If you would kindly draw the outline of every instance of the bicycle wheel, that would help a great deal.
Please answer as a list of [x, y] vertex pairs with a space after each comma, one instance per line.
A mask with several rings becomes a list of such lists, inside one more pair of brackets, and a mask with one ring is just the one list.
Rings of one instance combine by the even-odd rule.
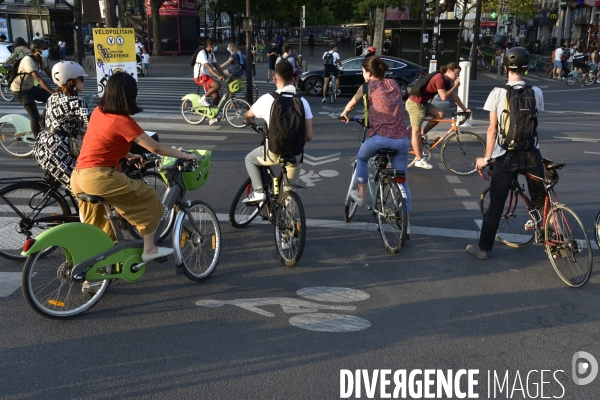
[[250, 108], [250, 104], [246, 101], [242, 99], [238, 98], [230, 99], [225, 106], [225, 116], [230, 125], [236, 128], [243, 128], [246, 126], [244, 122], [244, 117], [246, 113]]
[[190, 99], [186, 99], [182, 100], [181, 107], [181, 114], [183, 118], [187, 123], [195, 125], [201, 124], [207, 117], [203, 114], [196, 113], [193, 109], [194, 105]]
[[566, 82], [567, 86], [573, 86], [577, 80], [573, 75], [570, 75], [566, 77]]
[[27, 132], [17, 133], [16, 128], [11, 123], [0, 123], [0, 145], [4, 151], [12, 157], [25, 158], [31, 156], [33, 152], [34, 136], [32, 132]]
[[[67, 319], [87, 311], [97, 303], [105, 292], [110, 283], [109, 279], [103, 280], [98, 291], [94, 294], [82, 292], [82, 282], [76, 282], [69, 277], [73, 267], [71, 257], [64, 248], [59, 247], [50, 254], [44, 255], [40, 251], [28, 256], [23, 270], [22, 281], [22, 292], [29, 306], [36, 312], [45, 317], [55, 319]], [[107, 266], [107, 272], [110, 273], [111, 268]]]
[[[168, 187], [167, 184], [159, 173], [152, 171], [145, 171], [142, 175], [142, 180], [149, 186], [157, 191], [161, 200], [162, 200], [167, 191]], [[175, 218], [175, 214], [174, 207], [170, 209], [168, 217], [168, 223], [160, 234], [157, 243], [163, 241], [169, 234], [173, 226]], [[141, 239], [142, 237], [136, 227], [127, 222], [127, 229], [135, 239]]]
[[481, 67], [483, 72], [489, 72], [490, 70], [490, 62], [486, 61], [488, 60], [483, 60], [482, 63]]
[[331, 76], [329, 90], [329, 96], [330, 104], [333, 103], [334, 98], [335, 84], [335, 76]]
[[11, 90], [10, 91], [10, 86], [4, 77], [3, 76], [0, 80], [0, 94], [5, 101], [10, 102], [14, 100], [14, 96]]
[[355, 172], [356, 166], [353, 167], [352, 180], [348, 192], [347, 197], [345, 202], [344, 217], [345, 222], [350, 222], [357, 209], [357, 205], [354, 201], [350, 196], [350, 192], [354, 190], [358, 191], [358, 187], [357, 183], [355, 179]]
[[[181, 225], [175, 229], [175, 236], [174, 241], [180, 248], [184, 270], [184, 274], [191, 280], [196, 281], [200, 281], [210, 276], [215, 269], [217, 265], [220, 253], [221, 243], [221, 237], [219, 224], [216, 215], [209, 205], [201, 201], [197, 200], [192, 202], [189, 208], [189, 212], [184, 215], [181, 221]], [[189, 221], [191, 217], [196, 227]], [[199, 232], [195, 230], [198, 228]]]
[[592, 271], [593, 259], [591, 246], [584, 227], [578, 216], [568, 207], [561, 205], [556, 205], [549, 211], [544, 229], [545, 238], [544, 243], [547, 254], [557, 274], [568, 286], [575, 287], [582, 287], [589, 279]]
[[231, 225], [235, 228], [243, 228], [250, 224], [254, 218], [258, 215], [259, 209], [258, 205], [248, 205], [241, 202], [253, 192], [252, 184], [250, 178], [247, 178], [246, 180], [238, 190], [230, 207], [229, 214], [229, 220]]
[[594, 231], [596, 242], [599, 248], [600, 248], [600, 210], [595, 219], [594, 226]]
[[277, 211], [277, 219], [274, 228], [274, 235], [279, 259], [286, 267], [291, 267], [297, 264], [301, 257], [304, 249], [306, 236], [306, 220], [303, 206], [299, 196], [294, 191], [288, 191], [280, 195], [279, 200], [279, 208]]
[[[23, 260], [27, 258], [21, 254], [23, 244], [28, 238], [36, 237], [45, 230], [57, 225], [56, 221], [40, 222], [39, 218], [57, 215], [68, 215], [72, 213], [69, 206], [59, 193], [52, 191], [48, 185], [22, 182], [7, 186], [0, 190], [0, 255], [15, 260]], [[48, 248], [47, 252], [53, 250]]]
[[258, 100], [259, 96], [259, 92], [258, 88], [254, 83], [253, 85], [253, 96], [254, 94], [253, 103], [254, 103]]
[[[526, 230], [525, 225], [531, 218], [528, 212], [526, 201], [521, 198], [517, 192], [511, 189], [506, 200], [496, 235], [496, 238], [501, 242], [510, 247], [517, 248], [522, 248], [532, 244], [535, 236], [535, 229]], [[480, 197], [480, 210], [483, 218], [489, 206], [489, 186], [482, 193]]]
[[385, 177], [378, 189], [376, 204], [376, 218], [381, 237], [385, 247], [390, 253], [395, 254], [399, 252], [404, 245], [406, 239], [407, 223], [407, 215], [406, 202], [402, 195], [397, 183], [392, 179]]
[[473, 173], [477, 170], [475, 164], [476, 158], [485, 154], [485, 143], [477, 134], [465, 131], [456, 131], [448, 136], [442, 144], [441, 155], [441, 160], [448, 170], [458, 175], [468, 175]]

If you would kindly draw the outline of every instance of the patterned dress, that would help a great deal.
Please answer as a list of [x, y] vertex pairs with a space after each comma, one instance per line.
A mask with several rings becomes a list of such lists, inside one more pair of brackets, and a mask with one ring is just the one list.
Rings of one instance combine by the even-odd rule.
[[90, 111], [86, 103], [77, 96], [70, 96], [63, 93], [55, 93], [47, 101], [45, 121], [46, 128], [41, 130], [37, 137], [33, 155], [36, 162], [42, 169], [59, 181], [64, 188], [70, 190], [70, 177], [76, 163], [76, 158], [71, 154], [69, 143], [71, 137], [54, 134], [48, 129], [53, 128], [70, 133], [73, 137], [77, 138], [79, 131], [87, 126], [90, 115]]

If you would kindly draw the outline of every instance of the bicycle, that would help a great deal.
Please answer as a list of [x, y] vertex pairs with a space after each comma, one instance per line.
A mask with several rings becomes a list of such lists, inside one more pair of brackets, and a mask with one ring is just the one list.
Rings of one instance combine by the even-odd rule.
[[599, 211], [595, 218], [594, 223], [594, 229], [595, 239], [598, 246], [600, 249], [600, 211]]
[[[19, 260], [27, 259], [20, 254], [22, 245], [27, 240], [38, 235], [51, 228], [60, 224], [80, 221], [78, 204], [71, 192], [63, 189], [60, 183], [47, 173], [44, 177], [28, 177], [0, 179], [0, 243], [0, 256], [10, 259]], [[141, 169], [132, 165], [124, 171], [130, 178], [142, 180], [157, 191], [162, 198], [167, 190], [167, 184], [158, 172], [146, 170], [154, 155], [144, 155], [149, 161]], [[119, 221], [120, 229], [128, 231], [133, 237], [141, 238], [135, 227], [122, 218]], [[160, 241], [168, 235], [171, 224], [160, 234]], [[173, 220], [174, 212], [169, 213], [169, 223]]]
[[[296, 163], [296, 157], [280, 157], [280, 173], [276, 176], [270, 166], [261, 166], [261, 180], [267, 197], [264, 202], [251, 204], [241, 202], [253, 192], [251, 179], [247, 178], [235, 195], [229, 211], [229, 222], [235, 228], [243, 228], [250, 224], [259, 214], [263, 220], [269, 221], [274, 227], [275, 244], [280, 262], [290, 268], [298, 263], [303, 253], [306, 239], [306, 220], [303, 205], [299, 196], [291, 188], [300, 186], [288, 183], [286, 165]], [[264, 130], [260, 127], [249, 125], [254, 131], [264, 136]], [[281, 191], [281, 187], [290, 189]]]
[[[574, 70], [572, 70], [566, 78], [566, 82], [567, 86], [572, 86], [576, 83], [580, 83], [584, 86], [588, 86], [595, 83], [596, 79], [595, 70], [594, 72], [590, 69], [587, 73], [581, 74]], [[586, 78], [584, 83], [583, 80], [584, 76]]]
[[542, 78], [546, 78], [550, 77], [554, 68], [554, 61], [551, 59], [547, 61], [539, 60], [536, 65], [535, 68], [539, 77]]
[[[371, 204], [367, 209], [372, 210], [385, 248], [392, 254], [398, 253], [403, 247], [407, 238], [408, 222], [406, 199], [406, 192], [404, 186], [406, 180], [405, 171], [400, 171], [387, 167], [391, 162], [392, 157], [396, 154], [396, 150], [388, 149], [380, 149], [375, 157], [367, 162], [369, 179], [366, 185], [370, 196]], [[350, 222], [358, 207], [350, 195], [352, 191], [358, 190], [356, 179], [356, 157], [352, 163], [352, 176], [350, 186], [345, 199], [344, 220]], [[354, 116], [350, 119], [362, 125], [365, 119]], [[361, 143], [365, 142], [367, 129], [363, 128]]]
[[33, 147], [35, 143], [35, 136], [31, 129], [30, 123], [29, 119], [19, 114], [9, 114], [0, 118], [0, 146], [6, 153], [12, 157], [23, 158], [30, 157], [33, 153]]
[[236, 128], [242, 128], [246, 126], [244, 122], [244, 115], [250, 108], [250, 104], [241, 98], [237, 98], [235, 94], [243, 90], [244, 86], [244, 80], [240, 78], [236, 79], [230, 79], [226, 81], [228, 90], [221, 99], [217, 107], [200, 105], [200, 101], [201, 95], [193, 93], [183, 96], [181, 100], [181, 114], [183, 118], [187, 123], [195, 125], [201, 124], [208, 117], [209, 119], [216, 118], [222, 110], [225, 117], [229, 124]]
[[3, 64], [5, 65], [0, 65], [0, 94], [5, 101], [10, 102], [14, 100], [14, 95], [10, 89], [10, 85], [6, 79], [6, 75], [9, 69], [7, 65]]
[[[473, 173], [477, 170], [475, 164], [476, 157], [484, 153], [485, 149], [485, 143], [478, 135], [472, 132], [459, 130], [459, 126], [465, 123], [470, 118], [471, 112], [457, 112], [452, 114], [452, 119], [443, 119], [425, 118], [424, 122], [430, 121], [451, 123], [450, 129], [445, 133], [432, 142], [428, 139], [426, 134], [421, 134], [421, 143], [422, 159], [428, 161], [431, 157], [431, 151], [441, 144], [441, 159], [445, 167], [450, 171], [458, 175], [469, 175]], [[409, 168], [413, 166], [416, 160], [414, 150], [409, 150]]]
[[490, 62], [484, 59], [484, 57], [478, 57], [477, 64], [477, 69], [480, 71], [485, 72], [489, 72], [490, 70]]
[[[103, 204], [117, 238], [114, 242], [108, 235], [95, 226], [76, 222], [55, 226], [34, 239], [28, 239], [23, 246], [23, 255], [28, 257], [23, 268], [22, 285], [23, 294], [29, 306], [40, 315], [54, 319], [65, 319], [74, 317], [90, 309], [101, 299], [112, 280], [122, 279], [128, 282], [138, 281], [145, 272], [146, 263], [142, 261], [143, 240], [125, 240], [119, 228], [118, 219], [113, 215], [109, 206], [102, 197], [79, 193], [77, 199], [97, 204]], [[221, 241], [220, 230], [217, 218], [210, 206], [202, 201], [187, 201], [185, 195], [187, 190], [196, 190], [207, 181], [210, 164], [210, 151], [192, 150], [202, 158], [198, 166], [188, 160], [163, 157], [159, 169], [168, 182], [169, 187], [162, 203], [169, 209], [174, 207], [177, 211], [173, 228], [172, 242], [177, 274], [182, 274], [194, 281], [200, 281], [210, 276], [216, 267], [220, 253]], [[102, 281], [96, 293], [82, 291], [84, 281]], [[169, 222], [164, 218], [160, 223], [158, 231]]]
[[[329, 75], [328, 91], [329, 93], [329, 99], [330, 103], [334, 103], [332, 102], [337, 99], [338, 94], [338, 90], [336, 89], [337, 77], [331, 73]], [[341, 73], [343, 71], [343, 67], [339, 66], [337, 70]]]
[[[566, 164], [543, 159], [545, 170], [544, 178], [525, 173], [526, 178], [543, 181], [546, 194], [543, 215], [533, 205], [516, 178], [513, 182], [500, 221], [496, 236], [498, 240], [510, 247], [521, 248], [537, 243], [544, 244], [545, 250], [556, 272], [563, 282], [572, 287], [582, 287], [589, 279], [592, 271], [593, 261], [591, 246], [584, 227], [581, 221], [574, 211], [559, 202], [553, 187], [558, 183], [558, 175], [557, 170], [562, 169]], [[489, 187], [482, 192], [480, 199], [480, 209], [483, 216], [489, 205]], [[482, 175], [486, 181], [489, 179]]]

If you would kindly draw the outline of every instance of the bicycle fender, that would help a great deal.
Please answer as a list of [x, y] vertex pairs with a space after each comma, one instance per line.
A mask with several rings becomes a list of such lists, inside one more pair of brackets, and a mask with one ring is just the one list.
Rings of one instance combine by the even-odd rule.
[[74, 265], [90, 257], [114, 246], [113, 240], [103, 231], [97, 227], [92, 225], [78, 222], [72, 222], [70, 223], [62, 224], [43, 232], [35, 238], [35, 242], [28, 251], [20, 253], [24, 256], [28, 256], [37, 252], [53, 246], [59, 246], [65, 249], [69, 253]]
[[18, 133], [31, 131], [30, 120], [22, 115], [18, 114], [9, 114], [0, 118], [0, 123], [8, 123], [13, 125], [16, 129]]
[[192, 93], [184, 96], [181, 100], [190, 100], [194, 106], [199, 105], [200, 105], [199, 101], [201, 97], [201, 96], [197, 94]]

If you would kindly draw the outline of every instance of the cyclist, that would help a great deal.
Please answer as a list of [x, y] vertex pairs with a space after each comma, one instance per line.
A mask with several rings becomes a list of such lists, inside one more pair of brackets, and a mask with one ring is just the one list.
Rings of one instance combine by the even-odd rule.
[[[368, 84], [368, 113], [369, 117], [368, 121], [370, 128], [367, 134], [367, 138], [361, 146], [357, 155], [356, 170], [356, 177], [358, 185], [358, 192], [352, 192], [351, 196], [357, 205], [364, 206], [365, 190], [369, 178], [367, 164], [369, 159], [377, 154], [377, 150], [385, 148], [396, 150], [396, 155], [391, 159], [393, 169], [407, 172], [410, 133], [404, 121], [404, 105], [400, 88], [394, 79], [384, 79], [386, 72], [390, 67], [377, 56], [367, 58], [363, 61], [362, 70], [363, 77]], [[349, 101], [341, 115], [348, 124], [348, 114], [356, 105], [362, 103], [363, 89], [361, 85], [353, 98]], [[408, 184], [404, 183], [407, 196], [407, 212], [411, 213], [411, 198]]]
[[369, 57], [377, 55], [376, 54], [376, 48], [374, 46], [370, 46], [369, 48], [368, 46], [367, 52], [365, 56], [365, 59]]
[[[35, 41], [32, 47], [31, 55], [24, 56], [19, 65], [18, 75], [13, 81], [10, 88], [14, 96], [23, 106], [27, 112], [30, 118], [30, 124], [31, 130], [36, 137], [40, 130], [40, 116], [35, 100], [46, 102], [54, 90], [49, 87], [41, 77], [39, 71], [43, 69], [51, 80], [52, 78], [47, 58], [49, 54], [47, 42], [41, 39]], [[34, 81], [38, 82], [40, 86], [35, 86]]]
[[56, 93], [50, 96], [47, 102], [44, 122], [45, 128], [40, 131], [34, 146], [33, 156], [35, 161], [41, 168], [52, 176], [64, 187], [70, 190], [70, 178], [78, 158], [71, 153], [70, 140], [76, 139], [81, 131], [85, 130], [89, 121], [90, 111], [85, 101], [79, 98], [79, 93], [84, 92], [84, 78], [88, 76], [81, 65], [70, 61], [56, 63], [52, 69], [53, 80], [58, 86]]
[[577, 72], [581, 75], [582, 79], [582, 85], [580, 86], [585, 86], [586, 79], [589, 73], [590, 68], [589, 65], [589, 59], [584, 53], [583, 49], [579, 46], [573, 56], [573, 61], [572, 63], [573, 67], [577, 69]]
[[[204, 106], [210, 106], [207, 97], [213, 96], [213, 103], [216, 107], [219, 103], [220, 99], [219, 91], [221, 87], [220, 83], [212, 78], [215, 77], [223, 81], [225, 73], [217, 62], [213, 50], [216, 44], [212, 38], [208, 38], [205, 43], [205, 49], [198, 52], [194, 69], [194, 81], [205, 89], [206, 93], [200, 99], [200, 104]], [[211, 125], [219, 121], [219, 118], [213, 118], [209, 120], [209, 124]]]
[[[246, 157], [245, 162], [246, 168], [251, 179], [254, 192], [250, 194], [247, 198], [242, 201], [245, 203], [255, 203], [267, 200], [263, 188], [259, 166], [270, 166], [279, 164], [280, 155], [274, 153], [267, 149], [266, 159], [265, 161], [264, 146], [262, 145], [251, 151]], [[277, 88], [277, 92], [282, 95], [289, 94], [296, 94], [294, 83], [293, 68], [289, 62], [280, 62], [275, 66], [274, 81]], [[245, 122], [250, 125], [254, 123], [254, 118], [260, 118], [265, 120], [268, 129], [270, 121], [271, 109], [275, 98], [270, 94], [265, 94], [258, 99], [247, 112], [245, 116]], [[305, 98], [301, 98], [305, 113], [305, 143], [313, 139], [313, 131], [312, 120], [313, 116], [309, 105]], [[302, 165], [302, 161], [287, 166], [287, 170], [289, 182], [296, 184], [298, 179]]]
[[31, 51], [22, 37], [17, 37], [15, 40], [14, 49], [10, 57], [6, 59], [5, 64], [11, 66], [18, 60], [31, 53]]
[[[323, 97], [322, 102], [325, 103], [328, 86], [330, 78], [329, 77], [330, 75], [339, 76], [339, 70], [336, 64], [342, 66], [339, 55], [337, 52], [337, 44], [332, 44], [329, 51], [325, 52], [322, 58], [324, 61], [325, 74], [324, 74]], [[339, 95], [340, 94], [339, 87], [339, 79], [336, 79], [336, 94]]]
[[[490, 183], [490, 204], [485, 214], [478, 246], [472, 245], [467, 245], [467, 252], [483, 260], [490, 258], [488, 252], [492, 250], [499, 223], [512, 182], [521, 172], [544, 178], [544, 169], [537, 136], [534, 136], [534, 143], [530, 151], [524, 151], [506, 150], [501, 147], [501, 137], [498, 133], [499, 125], [505, 111], [506, 89], [498, 87], [492, 90], [485, 103], [483, 109], [490, 112], [490, 119], [487, 136], [485, 157], [477, 158], [476, 166], [479, 172], [493, 160], [495, 167]], [[506, 51], [503, 64], [508, 77], [508, 85], [518, 88], [524, 87], [523, 74], [528, 70], [529, 60], [529, 53], [524, 47], [513, 47]], [[543, 209], [545, 200], [545, 192], [543, 182], [527, 178], [528, 189], [534, 206], [538, 209]], [[533, 86], [538, 111], [544, 111], [543, 95], [540, 88]]]
[[463, 111], [470, 112], [471, 110], [465, 107], [456, 92], [460, 84], [459, 74], [461, 70], [457, 63], [452, 62], [440, 68], [439, 73], [433, 76], [422, 90], [420, 96], [410, 95], [406, 103], [406, 109], [409, 115], [412, 128], [412, 144], [415, 154], [416, 161], [415, 166], [426, 169], [431, 169], [433, 166], [422, 158], [421, 146], [421, 134], [425, 135], [439, 123], [437, 122], [428, 122], [426, 126], [421, 130], [421, 126], [424, 118], [427, 115], [440, 119], [444, 118], [444, 112], [430, 102], [437, 94], [443, 102], [451, 98]]
[[[104, 94], [90, 119], [86, 135], [76, 167], [71, 177], [71, 188], [74, 194], [84, 193], [102, 197], [126, 219], [140, 231], [144, 241], [142, 260], [146, 262], [172, 254], [173, 249], [156, 247], [154, 243], [154, 234], [165, 211], [157, 192], [143, 181], [131, 179], [117, 169], [121, 158], [141, 159], [141, 156], [129, 152], [132, 141], [151, 151], [161, 155], [197, 161], [197, 156], [179, 151], [155, 141], [147, 135], [131, 116], [142, 111], [136, 103], [138, 92], [137, 84], [134, 78], [126, 73], [116, 73], [110, 77], [106, 85]], [[78, 200], [82, 222], [97, 226], [113, 237], [115, 237], [109, 222], [105, 217], [105, 210], [102, 205]]]
[[232, 77], [237, 78], [243, 75], [244, 71], [242, 67], [243, 64], [242, 59], [242, 55], [237, 52], [237, 46], [233, 43], [229, 43], [227, 49], [231, 55], [229, 59], [219, 67], [224, 68], [230, 64], [231, 64], [231, 68], [223, 72], [226, 77]]

